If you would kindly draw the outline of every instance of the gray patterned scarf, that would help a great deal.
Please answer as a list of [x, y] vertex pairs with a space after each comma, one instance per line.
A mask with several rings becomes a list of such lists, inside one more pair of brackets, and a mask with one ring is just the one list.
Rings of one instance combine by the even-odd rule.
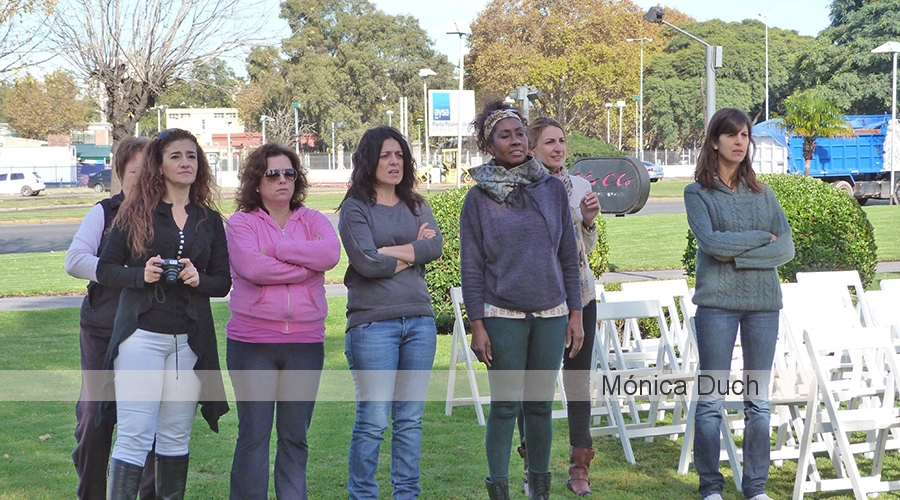
[[545, 167], [531, 156], [527, 161], [511, 169], [507, 169], [496, 164], [494, 159], [487, 163], [470, 169], [469, 173], [480, 188], [484, 190], [493, 200], [502, 204], [517, 186], [523, 186], [539, 180], [548, 173]]

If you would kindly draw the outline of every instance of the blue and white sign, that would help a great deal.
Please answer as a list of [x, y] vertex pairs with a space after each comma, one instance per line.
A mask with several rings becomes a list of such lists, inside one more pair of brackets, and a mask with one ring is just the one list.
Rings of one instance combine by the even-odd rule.
[[429, 90], [429, 137], [456, 137], [459, 132], [459, 127], [461, 122], [463, 136], [472, 136], [473, 132], [469, 129], [469, 125], [475, 116], [475, 94], [473, 90], [462, 90], [462, 100], [458, 99], [459, 90]]

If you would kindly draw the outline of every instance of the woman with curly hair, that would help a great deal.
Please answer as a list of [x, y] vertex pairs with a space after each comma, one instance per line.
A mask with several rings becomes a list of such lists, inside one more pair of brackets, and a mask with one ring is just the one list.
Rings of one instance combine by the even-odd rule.
[[357, 395], [356, 421], [352, 431], [349, 455], [349, 499], [379, 499], [379, 486], [375, 479], [380, 447], [390, 414], [393, 418], [391, 438], [391, 483], [395, 499], [412, 499], [420, 496], [419, 472], [425, 399], [436, 347], [436, 329], [430, 296], [424, 279], [425, 265], [441, 256], [442, 238], [428, 203], [415, 192], [415, 164], [405, 138], [394, 128], [381, 126], [366, 131], [352, 157], [351, 185], [341, 205], [339, 231], [350, 264], [344, 278], [348, 294], [345, 354], [353, 374]]
[[487, 104], [473, 122], [479, 149], [494, 157], [490, 162], [469, 170], [477, 185], [468, 192], [460, 216], [460, 261], [463, 298], [472, 329], [472, 348], [479, 360], [487, 365], [491, 392], [491, 408], [487, 424], [485, 442], [489, 474], [485, 481], [491, 499], [509, 499], [508, 476], [512, 436], [519, 413], [523, 413], [528, 463], [527, 480], [530, 499], [549, 498], [550, 478], [549, 464], [552, 436], [552, 402], [556, 378], [565, 349], [569, 347], [569, 357], [577, 356], [583, 342], [582, 305], [578, 252], [566, 187], [530, 155], [524, 119], [519, 112], [498, 100]]
[[295, 152], [275, 143], [269, 143], [253, 150], [241, 171], [240, 184], [236, 197], [237, 210], [229, 219], [226, 230], [234, 287], [230, 297], [231, 317], [227, 325], [227, 364], [235, 392], [238, 417], [238, 434], [231, 472], [230, 497], [234, 499], [266, 499], [268, 494], [269, 446], [274, 418], [277, 437], [274, 479], [276, 498], [307, 499], [306, 470], [309, 450], [307, 438], [324, 360], [325, 319], [328, 311], [325, 293], [325, 272], [336, 265], [340, 257], [340, 243], [330, 221], [321, 213], [303, 206], [308, 184]]
[[220, 214], [214, 209], [215, 179], [200, 145], [191, 133], [176, 128], [160, 131], [147, 148], [147, 161], [136, 184], [141, 187], [124, 199], [96, 270], [99, 284], [122, 288], [110, 345], [105, 361], [106, 369], [114, 369], [118, 428], [109, 471], [109, 498], [134, 500], [147, 454], [156, 441], [156, 490], [159, 498], [179, 499], [184, 496], [188, 468], [190, 432], [198, 403], [212, 431], [218, 432], [218, 418], [228, 411], [219, 364], [210, 298], [226, 296], [231, 287], [225, 232]]

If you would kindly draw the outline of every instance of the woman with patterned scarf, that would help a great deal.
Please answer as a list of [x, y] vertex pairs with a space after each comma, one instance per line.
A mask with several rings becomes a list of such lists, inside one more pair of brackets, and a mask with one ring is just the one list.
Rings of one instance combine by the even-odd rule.
[[552, 438], [552, 401], [559, 364], [566, 347], [573, 358], [579, 352], [583, 340], [582, 307], [578, 252], [565, 185], [528, 154], [529, 146], [522, 114], [499, 101], [489, 102], [473, 122], [479, 148], [494, 158], [488, 163], [468, 170], [478, 185], [468, 192], [461, 212], [460, 229], [462, 292], [473, 334], [471, 346], [480, 361], [487, 365], [491, 390], [491, 407], [486, 430], [486, 452], [490, 476], [485, 481], [491, 499], [508, 499], [509, 458], [517, 414], [524, 413], [526, 443], [529, 457], [528, 471], [529, 497], [533, 499], [549, 499], [550, 481], [549, 463]]

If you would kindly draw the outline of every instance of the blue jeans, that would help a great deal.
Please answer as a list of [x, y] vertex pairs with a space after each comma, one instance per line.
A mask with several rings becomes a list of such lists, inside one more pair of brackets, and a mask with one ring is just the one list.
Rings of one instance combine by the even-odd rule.
[[419, 474], [422, 423], [429, 380], [436, 348], [436, 329], [433, 317], [420, 316], [393, 319], [357, 325], [346, 332], [345, 353], [355, 381], [357, 402], [356, 421], [352, 431], [348, 462], [349, 473], [348, 490], [350, 499], [379, 499], [379, 487], [375, 479], [379, 452], [390, 413], [393, 419], [391, 441], [391, 481], [394, 499], [414, 499], [420, 495]]
[[[724, 477], [719, 471], [721, 412], [727, 389], [743, 388], [745, 423], [743, 445], [743, 469], [742, 488], [745, 499], [764, 493], [770, 464], [770, 411], [768, 399], [768, 390], [779, 325], [779, 311], [749, 311], [729, 310], [699, 306], [695, 317], [700, 371], [699, 395], [695, 418], [694, 457], [696, 468], [700, 478], [699, 491], [702, 497], [723, 491]], [[727, 383], [738, 327], [741, 333], [744, 372], [741, 386]]]
[[306, 473], [309, 449], [307, 438], [324, 360], [324, 343], [282, 343], [270, 344], [250, 343], [227, 339], [227, 364], [235, 391], [238, 420], [238, 436], [234, 453], [230, 484], [230, 499], [268, 499], [268, 491], [270, 444], [273, 421], [277, 416], [276, 427], [277, 436], [274, 475], [276, 498], [307, 499]]

